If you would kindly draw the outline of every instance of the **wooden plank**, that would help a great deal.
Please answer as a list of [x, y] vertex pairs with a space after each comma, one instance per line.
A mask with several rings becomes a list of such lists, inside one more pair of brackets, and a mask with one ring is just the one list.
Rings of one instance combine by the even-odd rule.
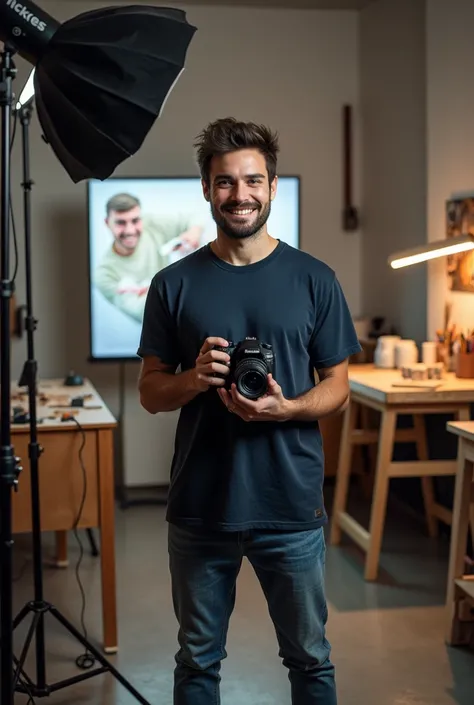
[[391, 462], [388, 469], [388, 473], [389, 477], [421, 477], [450, 476], [456, 474], [456, 461], [433, 460], [427, 461], [403, 461]]
[[386, 508], [389, 484], [389, 469], [393, 451], [393, 447], [396, 424], [396, 413], [392, 410], [385, 410], [382, 416], [380, 440], [378, 448], [374, 490], [372, 502], [369, 532], [370, 537], [366, 560], [364, 575], [366, 580], [375, 580], [377, 576], [379, 560], [386, 515]]
[[[379, 440], [379, 436], [380, 432], [379, 429], [355, 429], [352, 434], [351, 439], [351, 443], [354, 445], [368, 445], [377, 444]], [[401, 443], [416, 442], [418, 437], [415, 428], [407, 428], [405, 429], [397, 429], [395, 433], [395, 442]]]
[[437, 503], [435, 503], [432, 508], [432, 512], [435, 517], [440, 520], [447, 525], [452, 525], [452, 511], [446, 507]]
[[340, 527], [344, 530], [344, 532], [352, 538], [356, 544], [366, 552], [368, 549], [370, 538], [369, 532], [361, 526], [358, 522], [345, 512], [339, 512], [338, 517]]
[[455, 435], [460, 436], [474, 443], [474, 421], [449, 421], [446, 426], [448, 431]]

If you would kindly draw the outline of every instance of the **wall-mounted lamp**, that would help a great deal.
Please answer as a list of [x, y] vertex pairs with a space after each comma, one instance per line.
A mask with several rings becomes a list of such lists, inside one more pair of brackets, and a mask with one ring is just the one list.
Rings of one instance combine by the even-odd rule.
[[474, 235], [469, 234], [461, 236], [433, 242], [415, 248], [411, 248], [394, 254], [389, 257], [388, 262], [393, 269], [397, 269], [440, 257], [456, 254], [474, 249]]

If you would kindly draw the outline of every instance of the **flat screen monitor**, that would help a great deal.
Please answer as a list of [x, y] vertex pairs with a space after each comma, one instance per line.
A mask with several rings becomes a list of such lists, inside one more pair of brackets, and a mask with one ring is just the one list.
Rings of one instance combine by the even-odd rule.
[[[150, 282], [156, 272], [216, 238], [216, 226], [211, 216], [209, 203], [204, 199], [200, 177], [113, 178], [104, 181], [92, 180], [87, 182], [88, 230], [89, 260], [90, 361], [115, 361], [138, 360], [136, 352], [139, 344], [146, 293]], [[270, 234], [294, 247], [300, 248], [300, 179], [296, 176], [279, 176], [277, 196], [273, 202], [268, 224]]]

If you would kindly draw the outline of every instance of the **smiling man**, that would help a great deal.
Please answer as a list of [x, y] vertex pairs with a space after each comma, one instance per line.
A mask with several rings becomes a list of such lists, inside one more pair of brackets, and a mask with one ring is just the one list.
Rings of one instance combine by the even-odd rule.
[[143, 215], [140, 201], [136, 196], [126, 193], [118, 193], [109, 199], [106, 205], [105, 223], [112, 236], [112, 243], [94, 273], [94, 283], [102, 294], [117, 307], [141, 323], [149, 284], [154, 274], [168, 264], [168, 256], [161, 254], [162, 246], [178, 237], [181, 246], [190, 252], [198, 248], [203, 229], [202, 224], [193, 222], [192, 217], [180, 214], [158, 216]]
[[[251, 562], [267, 599], [283, 662], [289, 672], [292, 705], [337, 705], [335, 680], [326, 633], [327, 610], [324, 583], [325, 547], [323, 527], [327, 520], [323, 497], [324, 459], [318, 419], [344, 410], [349, 395], [347, 359], [361, 349], [343, 293], [333, 270], [321, 261], [272, 237], [267, 228], [272, 202], [277, 196], [277, 137], [269, 128], [228, 118], [209, 124], [196, 141], [204, 197], [209, 203], [216, 226], [216, 239], [181, 261], [156, 274], [148, 292], [139, 351], [142, 361], [139, 385], [141, 403], [151, 414], [181, 409], [172, 464], [168, 508], [170, 565], [174, 606], [179, 625], [179, 650], [176, 656], [174, 705], [218, 705], [220, 669], [224, 657], [227, 631], [235, 600], [237, 579], [244, 556]], [[272, 346], [275, 358], [273, 374], [268, 374], [264, 395], [252, 400], [240, 395], [234, 384], [228, 385], [230, 357], [225, 350], [231, 340], [235, 344], [250, 335]]]

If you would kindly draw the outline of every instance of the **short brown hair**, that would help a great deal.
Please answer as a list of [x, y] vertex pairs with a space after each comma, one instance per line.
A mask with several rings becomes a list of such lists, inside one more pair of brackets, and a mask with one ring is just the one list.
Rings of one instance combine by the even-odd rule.
[[126, 193], [120, 193], [111, 197], [107, 202], [106, 207], [106, 213], [109, 218], [111, 211], [120, 212], [126, 212], [136, 207], [141, 205], [140, 200], [136, 197], [130, 194]]
[[265, 125], [259, 125], [253, 122], [238, 121], [234, 118], [228, 117], [219, 119], [209, 124], [197, 137], [194, 146], [197, 150], [197, 159], [202, 178], [207, 185], [210, 180], [210, 164], [213, 156], [220, 155], [242, 149], [258, 149], [265, 158], [270, 183], [275, 178], [277, 167], [277, 154], [279, 150], [278, 135]]

